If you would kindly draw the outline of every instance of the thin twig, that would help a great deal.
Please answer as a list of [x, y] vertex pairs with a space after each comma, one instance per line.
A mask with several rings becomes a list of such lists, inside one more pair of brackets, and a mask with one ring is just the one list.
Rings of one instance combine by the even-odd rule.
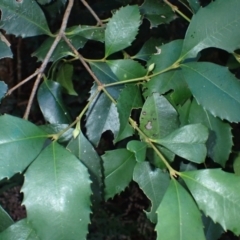
[[41, 80], [43, 73], [48, 63], [50, 58], [61, 39], [64, 34], [67, 24], [70, 13], [73, 6], [74, 0], [69, 0], [68, 5], [66, 9], [64, 14], [63, 19], [60, 30], [46, 56], [39, 70], [39, 72], [36, 80], [32, 89], [31, 93], [26, 110], [23, 118], [25, 119], [29, 119], [28, 118], [33, 101], [35, 95], [39, 84]]
[[94, 11], [85, 0], [81, 0], [81, 1], [83, 4], [89, 11], [96, 20], [98, 23], [98, 25], [103, 26], [103, 23], [102, 22]]

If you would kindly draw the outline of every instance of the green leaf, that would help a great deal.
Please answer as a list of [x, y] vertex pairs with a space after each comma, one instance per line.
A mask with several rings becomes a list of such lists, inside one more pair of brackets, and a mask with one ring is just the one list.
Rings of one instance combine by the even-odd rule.
[[117, 77], [120, 81], [133, 79], [136, 78], [140, 78], [146, 76], [147, 72], [147, 70], [139, 63], [131, 59], [122, 59], [120, 60], [108, 60], [107, 63], [111, 69], [112, 71]]
[[[49, 60], [50, 62], [54, 62], [71, 54], [73, 54], [72, 53], [69, 47], [66, 42], [62, 39], [61, 39], [54, 51]], [[38, 61], [43, 61], [47, 54], [55, 39], [51, 37], [50, 37], [46, 39], [42, 44], [32, 55], [38, 58]], [[68, 38], [71, 42], [73, 46], [77, 49], [83, 48], [86, 45], [84, 44], [88, 41], [86, 39], [80, 36], [76, 35], [71, 35], [73, 36], [68, 36]]]
[[[211, 3], [204, 8], [200, 8], [199, 10], [192, 18], [185, 37], [182, 51], [181, 56], [183, 58], [191, 58], [196, 57], [198, 53], [203, 49], [213, 47], [222, 49], [232, 53], [240, 47], [240, 36], [239, 27], [240, 15], [238, 14], [238, 10], [240, 7], [240, 2], [237, 0], [226, 1], [224, 0], [218, 0]], [[227, 12], [232, 14], [226, 14]]]
[[26, 218], [17, 222], [9, 227], [4, 231], [0, 233], [0, 239], [5, 240], [39, 240], [39, 238], [36, 233], [35, 230], [27, 220]]
[[135, 6], [129, 6], [123, 7], [115, 13], [108, 23], [105, 32], [105, 58], [114, 53], [127, 47], [131, 45], [131, 44], [135, 38], [138, 32], [138, 29], [140, 25], [140, 19], [141, 17], [138, 6], [134, 5]]
[[163, 198], [159, 207], [157, 210], [158, 218], [158, 222], [156, 226], [157, 235], [159, 236], [161, 240], [192, 240], [194, 235], [194, 240], [205, 240], [201, 218], [201, 215], [194, 201], [188, 192], [173, 178], [170, 183], [166, 193]]
[[44, 116], [45, 120], [52, 124], [66, 123], [70, 123], [71, 122], [71, 118], [62, 98], [61, 92], [62, 88], [60, 84], [56, 82], [49, 80], [45, 80], [40, 86], [38, 90], [37, 97], [40, 108]]
[[151, 165], [147, 162], [143, 162], [141, 163], [137, 163], [134, 169], [133, 178], [134, 181], [137, 182], [139, 186], [147, 197], [148, 197], [152, 204], [150, 212], [146, 212], [147, 216], [151, 221], [151, 222], [156, 223], [157, 221], [157, 216], [156, 211], [168, 187], [170, 179], [168, 174], [157, 168], [155, 169], [151, 169]]
[[189, 123], [201, 123], [210, 129], [209, 136], [207, 143], [206, 142], [207, 148], [208, 156], [212, 158], [215, 162], [219, 163], [223, 168], [225, 165], [227, 160], [228, 160], [233, 144], [231, 131], [231, 127], [228, 123], [224, 122], [223, 122], [219, 119], [212, 116], [209, 112], [205, 110], [199, 105], [198, 105], [196, 101], [193, 101], [191, 105], [190, 111], [189, 114]]
[[127, 150], [128, 150], [134, 153], [135, 155], [136, 161], [138, 162], [142, 162], [144, 161], [146, 157], [147, 145], [145, 142], [141, 142], [136, 140], [131, 140], [133, 141], [128, 142], [127, 146]]
[[25, 0], [17, 1], [1, 0], [0, 4], [0, 8], [2, 12], [0, 24], [0, 28], [4, 29], [7, 34], [12, 34], [23, 37], [23, 38], [28, 37], [40, 35], [44, 34], [51, 35], [45, 16], [41, 9], [36, 2], [37, 1]]
[[92, 182], [91, 188], [92, 187], [93, 194], [92, 199], [93, 197], [93, 204], [96, 203], [100, 202], [102, 199], [102, 187], [103, 185], [102, 180], [102, 176], [101, 167], [102, 169], [101, 159], [91, 144], [86, 138], [83, 134], [81, 131], [77, 138], [71, 140], [67, 146], [67, 149], [71, 151], [71, 153], [75, 155], [88, 169]]
[[131, 128], [131, 132], [130, 130], [126, 136], [126, 129], [130, 127], [129, 124], [129, 119], [132, 109], [141, 108], [142, 106], [142, 98], [139, 87], [137, 85], [129, 84], [121, 91], [117, 104], [117, 109], [119, 116], [120, 126], [118, 134], [114, 141], [117, 142], [133, 134], [134, 130], [135, 129]]
[[222, 119], [226, 119], [231, 122], [236, 122], [240, 121], [240, 115], [238, 111], [240, 107], [240, 82], [233, 74], [229, 72], [227, 68], [212, 63], [202, 62], [197, 63], [187, 63], [182, 65], [182, 67], [185, 79], [193, 95], [196, 99], [198, 103], [202, 105], [204, 109], [208, 110], [213, 116], [217, 116]]
[[165, 137], [164, 138], [155, 140], [155, 142], [156, 142], [162, 145], [170, 150], [176, 154], [188, 160], [193, 162], [200, 163], [204, 162], [206, 157], [207, 151], [205, 144], [208, 138], [208, 130], [204, 125], [200, 124], [194, 124], [190, 125], [187, 125], [176, 130]]
[[180, 126], [184, 126], [189, 124], [189, 115], [191, 104], [191, 100], [189, 99], [182, 105], [183, 106], [179, 105], [177, 111], [178, 109], [180, 124], [181, 122]]
[[131, 152], [126, 149], [115, 149], [117, 150], [107, 151], [102, 157], [104, 163], [105, 187], [105, 199], [113, 198], [115, 195], [123, 191], [129, 184], [132, 179], [133, 173], [134, 168], [136, 164], [135, 155]]
[[12, 177], [14, 174], [20, 172], [21, 174], [36, 157], [42, 149], [47, 137], [45, 133], [33, 124], [25, 120], [8, 115], [4, 115], [0, 117], [0, 127], [1, 131], [0, 138], [0, 153], [1, 151], [0, 160], [0, 179]]
[[76, 96], [78, 95], [74, 89], [72, 80], [73, 70], [73, 66], [70, 64], [62, 64], [60, 68], [57, 77], [57, 82], [59, 82], [64, 88], [68, 94]]
[[153, 139], [163, 138], [163, 137], [167, 135], [178, 127], [178, 116], [176, 111], [173, 107], [166, 99], [164, 96], [160, 96], [158, 93], [154, 93], [152, 96], [148, 97], [143, 106], [140, 118], [140, 129], [149, 137]]
[[1, 207], [1, 204], [0, 207], [0, 232], [4, 231], [7, 228], [13, 224], [14, 222], [7, 212]]
[[10, 46], [11, 46], [7, 39], [5, 37], [1, 32], [0, 34], [0, 59], [5, 58], [12, 58], [13, 56]]
[[240, 176], [240, 155], [238, 152], [238, 154], [234, 160], [233, 166], [234, 172], [237, 176]]
[[27, 219], [31, 223], [40, 239], [62, 240], [71, 239], [85, 239], [88, 231], [88, 224], [90, 220], [90, 197], [91, 193], [89, 175], [86, 168], [75, 156], [55, 142], [53, 142], [41, 152], [38, 157], [28, 169], [25, 175], [25, 180], [22, 189], [24, 196], [23, 204], [27, 207]]
[[201, 0], [188, 0], [189, 4], [191, 8], [194, 12], [195, 13], [199, 10], [201, 6], [200, 1]]
[[181, 176], [186, 184], [197, 203], [199, 207], [206, 215], [211, 217], [214, 222], [218, 222], [223, 228], [226, 232], [227, 229], [238, 235], [240, 234], [240, 228], [239, 224], [240, 218], [239, 211], [240, 213], [240, 177], [233, 174], [224, 172], [219, 169], [209, 169], [205, 170], [202, 170], [186, 172], [181, 173]]
[[145, 16], [144, 17], [148, 19], [151, 25], [150, 27], [156, 27], [159, 25], [168, 23], [175, 19], [177, 17], [175, 13], [172, 11], [170, 7], [161, 1], [162, 2], [155, 0], [145, 0], [141, 7], [140, 8], [141, 13]]
[[4, 83], [6, 82], [0, 81], [0, 102], [1, 104], [1, 99], [4, 97], [7, 92], [8, 88], [7, 84]]

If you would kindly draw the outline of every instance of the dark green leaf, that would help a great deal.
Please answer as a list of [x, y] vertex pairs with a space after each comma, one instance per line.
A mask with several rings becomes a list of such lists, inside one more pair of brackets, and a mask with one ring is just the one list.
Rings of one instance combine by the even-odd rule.
[[0, 138], [0, 153], [1, 151], [0, 160], [0, 179], [12, 177], [14, 174], [19, 172], [22, 173], [27, 167], [36, 157], [42, 149], [45, 141], [47, 137], [45, 133], [36, 126], [29, 122], [22, 119], [18, 118], [8, 115], [0, 116], [0, 127], [1, 131]]
[[168, 187], [169, 183], [169, 175], [161, 170], [157, 168], [155, 169], [151, 169], [151, 165], [147, 162], [143, 162], [141, 163], [137, 163], [134, 169], [133, 178], [134, 181], [138, 183], [139, 186], [150, 200], [152, 205], [151, 210], [150, 212], [146, 212], [147, 216], [151, 221], [151, 222], [155, 223], [157, 222], [157, 218], [156, 211]]
[[204, 125], [200, 124], [193, 124], [191, 125], [187, 125], [176, 130], [165, 137], [164, 138], [155, 140], [155, 142], [156, 142], [162, 145], [170, 150], [176, 154], [190, 161], [191, 161], [198, 163], [203, 163], [206, 157], [207, 151], [205, 144], [208, 138], [208, 130]]
[[39, 238], [31, 225], [27, 220], [28, 219], [22, 219], [9, 227], [4, 231], [0, 233], [0, 239], [5, 240], [39, 240]]
[[185, 79], [193, 95], [200, 104], [214, 116], [218, 116], [222, 119], [226, 119], [231, 122], [236, 122], [240, 121], [240, 116], [239, 112], [240, 104], [240, 82], [233, 74], [229, 72], [227, 68], [212, 63], [202, 62], [196, 63], [187, 63], [182, 65]]
[[189, 193], [174, 179], [170, 183], [166, 193], [163, 198], [159, 207], [157, 210], [158, 218], [158, 222], [156, 228], [157, 233], [161, 240], [193, 240], [193, 235], [195, 240], [205, 240], [201, 218], [201, 215], [194, 201]]
[[35, 1], [26, 0], [18, 1], [1, 0], [0, 4], [0, 8], [2, 12], [0, 24], [0, 28], [4, 29], [7, 34], [12, 34], [23, 37], [23, 38], [28, 37], [40, 35], [44, 34], [51, 35], [45, 16], [41, 9]]
[[102, 200], [102, 188], [103, 182], [102, 184], [101, 160], [99, 156], [91, 144], [86, 138], [83, 134], [81, 131], [77, 138], [71, 140], [68, 145], [67, 148], [68, 149], [88, 168], [92, 182], [92, 188], [93, 194], [92, 198], [94, 203], [97, 202], [97, 203]]
[[161, 1], [162, 2], [155, 0], [145, 0], [143, 4], [140, 8], [141, 13], [145, 16], [144, 17], [148, 19], [151, 24], [151, 27], [156, 27], [161, 24], [165, 24], [170, 22], [176, 18], [177, 17], [170, 7]]
[[145, 142], [141, 142], [136, 140], [131, 140], [133, 141], [128, 142], [127, 147], [127, 149], [135, 154], [136, 161], [138, 162], [142, 162], [144, 161], [146, 157], [147, 145]]
[[68, 94], [76, 96], [78, 95], [74, 89], [72, 81], [73, 70], [73, 66], [70, 64], [62, 64], [60, 68], [57, 77], [57, 82], [59, 82], [64, 88]]
[[105, 199], [113, 198], [115, 195], [123, 191], [129, 184], [132, 179], [133, 173], [134, 168], [136, 164], [135, 155], [131, 152], [126, 149], [116, 149], [118, 150], [107, 151], [102, 157], [104, 164], [105, 186]]
[[[198, 12], [192, 17], [189, 27], [186, 34], [181, 55], [182, 58], [191, 58], [196, 57], [198, 53], [203, 49], [211, 47], [219, 48], [227, 51], [233, 53], [236, 49], [240, 47], [240, 34], [239, 29], [240, 15], [238, 14], [238, 10], [240, 7], [240, 1], [236, 0], [227, 1], [225, 0], [218, 0], [211, 3], [204, 8], [200, 8]], [[232, 14], [226, 14], [227, 12]]]
[[[14, 222], [7, 212], [0, 206], [0, 232], [4, 231], [7, 228], [14, 223]], [[1, 238], [1, 234], [0, 236]]]
[[69, 123], [71, 122], [71, 119], [67, 109], [64, 104], [61, 93], [62, 93], [61, 85], [59, 83], [49, 80], [45, 80], [41, 85], [38, 90], [38, 92], [37, 96], [39, 105], [42, 112], [44, 116], [45, 120], [52, 124], [56, 124]]
[[191, 105], [189, 116], [189, 123], [201, 123], [208, 127], [210, 131], [208, 140], [206, 144], [207, 146], [208, 156], [210, 157], [216, 162], [220, 164], [224, 167], [227, 160], [228, 160], [233, 144], [231, 130], [231, 128], [229, 124], [225, 122], [223, 122], [219, 119], [212, 116], [209, 112], [205, 110], [199, 105], [198, 105], [196, 101], [193, 101]]
[[13, 55], [10, 47], [10, 43], [8, 41], [2, 33], [0, 33], [0, 59], [5, 58], [12, 58]]
[[6, 82], [0, 81], [0, 102], [1, 104], [1, 100], [5, 95], [7, 93], [8, 87], [5, 83]]
[[140, 118], [140, 129], [149, 137], [153, 139], [163, 138], [163, 137], [167, 135], [178, 127], [178, 116], [176, 111], [171, 104], [167, 101], [165, 97], [161, 96], [157, 93], [154, 93], [152, 96], [148, 97], [146, 101], [143, 106]]
[[198, 11], [201, 6], [200, 4], [200, 0], [188, 0], [189, 4], [191, 8], [194, 12], [195, 13]]
[[177, 111], [178, 109], [180, 123], [182, 123], [179, 125], [184, 126], [189, 124], [189, 115], [191, 104], [190, 98], [189, 100], [188, 100], [182, 105], [183, 106], [179, 105]]
[[132, 109], [141, 108], [142, 106], [142, 97], [138, 86], [137, 85], [129, 84], [122, 90], [118, 99], [117, 106], [117, 110], [119, 115], [120, 127], [118, 134], [114, 141], [117, 142], [133, 134], [134, 131], [131, 127], [131, 131], [126, 135], [126, 130], [129, 126], [129, 122], [128, 122]]
[[211, 217], [214, 222], [218, 222], [222, 226], [225, 231], [228, 229], [235, 233], [236, 235], [240, 235], [240, 224], [239, 226], [240, 216], [239, 214], [240, 210], [240, 177], [235, 175], [231, 173], [226, 173], [219, 169], [211, 169], [207, 170], [202, 170], [186, 172], [181, 173], [181, 176], [185, 182], [196, 201], [199, 207], [206, 215]]
[[141, 17], [138, 6], [134, 5], [136, 6], [129, 6], [123, 7], [115, 13], [108, 23], [105, 32], [105, 57], [108, 57], [110, 55], [131, 45], [131, 44], [135, 38], [138, 32], [138, 28], [140, 24], [140, 17]]
[[240, 176], [240, 155], [239, 153], [235, 159], [234, 158], [233, 168], [236, 175]]
[[27, 219], [31, 223], [40, 239], [62, 240], [71, 239], [85, 239], [88, 231], [88, 224], [90, 220], [90, 197], [91, 193], [89, 175], [85, 166], [73, 155], [67, 150], [62, 147], [55, 142], [54, 142], [44, 149], [25, 174], [25, 180], [22, 189], [24, 196], [23, 204], [27, 207]]

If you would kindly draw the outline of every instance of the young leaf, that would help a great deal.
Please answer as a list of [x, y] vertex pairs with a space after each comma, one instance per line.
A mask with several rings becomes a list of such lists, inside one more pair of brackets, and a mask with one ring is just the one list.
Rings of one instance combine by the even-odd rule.
[[61, 91], [62, 86], [58, 83], [50, 80], [45, 80], [40, 86], [38, 90], [37, 97], [39, 105], [40, 108], [44, 116], [45, 120], [52, 124], [66, 123], [70, 123], [71, 122], [71, 118], [66, 107], [65, 108], [64, 102], [62, 98]]
[[227, 160], [228, 160], [231, 149], [233, 145], [231, 130], [230, 126], [227, 122], [223, 122], [219, 119], [212, 116], [209, 112], [205, 110], [199, 105], [198, 105], [196, 101], [193, 101], [191, 105], [190, 111], [189, 114], [189, 123], [201, 123], [208, 127], [210, 131], [208, 140], [206, 144], [207, 146], [208, 156], [212, 158], [215, 162], [219, 163], [223, 167], [224, 167]]
[[145, 0], [141, 7], [140, 8], [141, 13], [143, 14], [146, 19], [148, 19], [151, 25], [150, 28], [156, 27], [159, 25], [168, 23], [175, 19], [177, 17], [175, 13], [172, 11], [170, 7], [161, 1], [162, 2], [155, 0]]
[[186, 172], [181, 173], [181, 176], [195, 199], [199, 207], [206, 215], [211, 217], [214, 222], [218, 222], [222, 226], [225, 231], [228, 229], [235, 233], [236, 235], [240, 235], [240, 227], [239, 225], [240, 217], [239, 213], [240, 209], [240, 177], [235, 175], [231, 173], [224, 172], [219, 169], [208, 169], [206, 170], [202, 170]]
[[165, 137], [164, 138], [155, 140], [155, 142], [156, 142], [162, 145], [170, 150], [176, 154], [190, 161], [191, 161], [198, 163], [203, 163], [206, 157], [207, 151], [205, 144], [208, 138], [208, 130], [204, 125], [200, 124], [193, 124], [191, 125], [187, 125], [176, 130]]
[[240, 121], [240, 115], [238, 111], [240, 107], [240, 82], [233, 74], [229, 72], [227, 68], [212, 63], [202, 62], [194, 62], [192, 63], [187, 63], [182, 65], [182, 67], [185, 79], [193, 95], [200, 104], [214, 116], [218, 116], [222, 119], [226, 119], [231, 122], [236, 122]]
[[205, 240], [201, 218], [201, 214], [196, 205], [190, 194], [173, 178], [170, 183], [166, 193], [163, 198], [157, 210], [158, 218], [158, 222], [156, 228], [157, 233], [161, 240], [192, 240], [194, 235], [194, 240]]
[[102, 200], [102, 176], [101, 167], [102, 169], [101, 159], [91, 144], [86, 138], [81, 131], [77, 138], [71, 140], [67, 146], [67, 149], [69, 149], [88, 169], [92, 182], [92, 187], [93, 197], [92, 195], [93, 200], [93, 204], [98, 203]]
[[114, 53], [127, 47], [131, 45], [131, 44], [135, 38], [138, 32], [138, 28], [140, 24], [140, 21], [141, 15], [140, 15], [138, 6], [134, 5], [136, 6], [129, 6], [123, 7], [115, 13], [108, 23], [105, 32], [105, 58]]
[[62, 64], [60, 68], [57, 77], [57, 82], [59, 82], [65, 89], [68, 94], [76, 96], [78, 95], [74, 89], [72, 81], [73, 70], [73, 66], [70, 64]]
[[0, 127], [1, 131], [0, 138], [0, 179], [12, 177], [14, 174], [19, 172], [22, 173], [27, 167], [36, 157], [42, 149], [47, 137], [46, 133], [33, 124], [25, 120], [8, 115], [0, 116]]
[[0, 239], [5, 240], [39, 240], [39, 238], [36, 233], [35, 228], [34, 230], [29, 221], [25, 218], [13, 224], [4, 231], [0, 233]]
[[[142, 106], [142, 97], [138, 85], [128, 84], [121, 92], [119, 97], [118, 100], [117, 105], [118, 115], [119, 113], [120, 128], [117, 136], [114, 141], [117, 142], [129, 136], [128, 134], [126, 137], [126, 128], [129, 127], [128, 119], [129, 119], [132, 109], [141, 108]], [[129, 133], [133, 134], [134, 130], [132, 129], [131, 133], [130, 131]]]
[[151, 210], [150, 212], [146, 212], [148, 218], [151, 222], [155, 223], [157, 222], [157, 218], [156, 211], [168, 187], [170, 179], [168, 174], [157, 168], [153, 169], [151, 169], [151, 165], [147, 162], [143, 162], [141, 163], [137, 163], [134, 169], [133, 178], [134, 181], [138, 183], [139, 186], [150, 200], [152, 205]]
[[3, 34], [1, 32], [0, 35], [0, 59], [5, 58], [12, 58], [13, 56], [10, 46], [10, 44]]
[[113, 198], [116, 194], [118, 194], [124, 190], [129, 184], [132, 179], [133, 173], [134, 168], [136, 164], [135, 155], [131, 152], [126, 149], [115, 149], [117, 150], [107, 151], [102, 157], [104, 163], [105, 187], [105, 199]]
[[0, 82], [0, 102], [1, 104], [1, 100], [5, 95], [8, 89], [7, 83], [6, 85], [5, 82], [1, 81]]
[[[219, 0], [209, 3], [205, 8], [201, 8], [192, 18], [188, 29], [185, 38], [181, 55], [182, 58], [191, 58], [196, 57], [198, 53], [203, 49], [213, 47], [222, 49], [232, 53], [238, 48], [240, 47], [240, 36], [239, 27], [240, 15], [238, 14], [238, 10], [240, 7], [240, 2], [237, 0], [228, 1], [224, 0]], [[226, 14], [227, 12], [232, 14]]]
[[176, 111], [173, 107], [167, 100], [164, 96], [160, 96], [158, 93], [154, 93], [152, 96], [148, 97], [146, 101], [143, 106], [140, 118], [140, 129], [149, 137], [153, 139], [163, 138], [165, 136], [174, 130], [177, 129], [178, 125], [178, 116]]
[[14, 222], [7, 212], [1, 207], [1, 204], [0, 207], [0, 232], [4, 231], [7, 228], [13, 224]]
[[90, 220], [90, 197], [91, 193], [89, 175], [86, 168], [75, 156], [55, 142], [54, 142], [44, 149], [25, 174], [25, 180], [22, 189], [24, 196], [23, 204], [27, 207], [27, 219], [31, 223], [40, 239], [62, 240], [71, 239], [85, 239], [88, 231], [88, 224]]
[[0, 8], [2, 12], [0, 24], [0, 28], [4, 29], [7, 34], [12, 34], [23, 37], [23, 38], [28, 37], [40, 35], [44, 34], [51, 35], [50, 29], [49, 28], [45, 17], [43, 12], [36, 2], [37, 1], [33, 1], [27, 0], [17, 1], [1, 0], [0, 4]]
[[131, 140], [133, 141], [128, 142], [127, 147], [127, 149], [135, 154], [136, 161], [138, 162], [142, 162], [144, 161], [146, 157], [147, 145], [145, 142], [141, 142], [136, 140]]

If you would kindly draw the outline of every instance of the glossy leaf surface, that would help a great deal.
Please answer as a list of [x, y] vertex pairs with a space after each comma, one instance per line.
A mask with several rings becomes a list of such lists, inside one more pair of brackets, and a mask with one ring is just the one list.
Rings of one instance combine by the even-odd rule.
[[62, 88], [60, 84], [56, 82], [49, 80], [45, 80], [41, 85], [38, 90], [37, 96], [39, 105], [42, 112], [44, 116], [45, 120], [52, 124], [58, 124], [69, 123], [71, 122], [71, 118], [62, 98]]
[[208, 110], [213, 116], [217, 116], [222, 119], [225, 119], [231, 122], [236, 122], [240, 121], [240, 115], [238, 111], [240, 107], [240, 83], [238, 79], [225, 67], [220, 66], [212, 63], [202, 62], [194, 63], [189, 63], [182, 65], [182, 67], [185, 79], [193, 95], [196, 99], [198, 103], [202, 105], [204, 109]]
[[138, 28], [140, 24], [140, 15], [138, 6], [134, 5], [133, 6], [129, 6], [123, 7], [115, 13], [108, 23], [105, 32], [105, 57], [109, 57], [108, 56], [131, 45], [132, 42], [135, 38], [138, 32]]
[[113, 198], [116, 194], [118, 194], [124, 190], [129, 184], [132, 179], [133, 173], [134, 168], [136, 164], [135, 155], [131, 152], [126, 149], [115, 149], [117, 150], [107, 151], [102, 157], [104, 164], [105, 186], [105, 199]]
[[27, 218], [31, 223], [40, 239], [64, 240], [69, 239], [84, 239], [88, 231], [88, 226], [90, 214], [90, 197], [91, 193], [89, 175], [85, 166], [73, 155], [67, 150], [54, 142], [44, 149], [25, 174], [25, 181], [22, 190], [24, 197], [23, 203], [27, 209]]
[[0, 153], [1, 151], [0, 160], [0, 179], [12, 177], [14, 174], [19, 172], [22, 173], [27, 167], [37, 156], [42, 149], [47, 137], [46, 133], [33, 124], [27, 121], [23, 120], [19, 118], [8, 115], [0, 116], [0, 126], [1, 130], [0, 139]]
[[155, 228], [160, 240], [192, 240], [194, 235], [194, 240], [205, 240], [201, 218], [200, 212], [191, 196], [177, 181], [173, 179], [170, 184], [157, 211], [158, 218], [158, 222]]
[[138, 162], [142, 162], [144, 161], [146, 157], [147, 145], [145, 142], [141, 142], [136, 140], [131, 140], [133, 141], [128, 142], [127, 147], [127, 149], [135, 154], [136, 161]]
[[218, 222], [222, 226], [224, 230], [228, 229], [235, 233], [236, 235], [240, 235], [240, 227], [239, 225], [240, 217], [239, 213], [240, 209], [240, 177], [230, 173], [224, 172], [219, 169], [209, 169], [205, 170], [202, 170], [186, 172], [181, 173], [181, 177], [182, 177], [201, 210], [208, 216], [212, 218], [214, 222]]
[[134, 169], [133, 178], [134, 181], [138, 183], [139, 186], [147, 197], [150, 199], [151, 203], [151, 208], [149, 212], [147, 211], [146, 213], [151, 222], [156, 223], [157, 221], [157, 216], [156, 211], [168, 187], [170, 179], [168, 174], [157, 168], [153, 170], [148, 162], [143, 162], [141, 163], [137, 163]]
[[[4, 29], [7, 34], [13, 34], [17, 36], [25, 37], [29, 37], [34, 36], [45, 34], [50, 35], [51, 33], [48, 26], [46, 19], [41, 9], [35, 1], [28, 0], [16, 1], [1, 0], [0, 4], [0, 8], [2, 13], [0, 24], [0, 28]], [[31, 11], [27, 10], [31, 8]]]
[[1, 104], [1, 99], [4, 97], [7, 92], [8, 88], [7, 84], [4, 83], [6, 82], [0, 81], [0, 102]]

